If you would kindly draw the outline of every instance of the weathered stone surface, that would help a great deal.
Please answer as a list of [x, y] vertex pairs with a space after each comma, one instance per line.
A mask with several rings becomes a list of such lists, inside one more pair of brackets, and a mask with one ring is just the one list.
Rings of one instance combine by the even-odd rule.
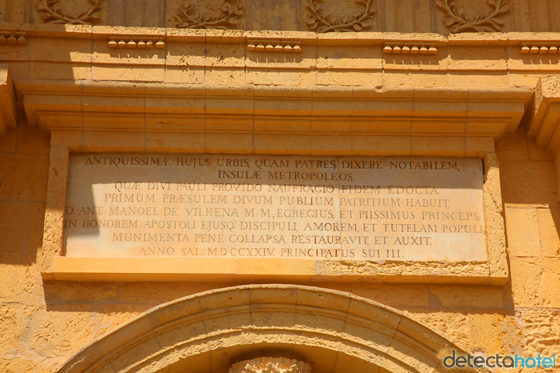
[[524, 309], [520, 311], [522, 320], [525, 350], [525, 354], [534, 356], [538, 354], [546, 356], [560, 355], [560, 312], [556, 309]]

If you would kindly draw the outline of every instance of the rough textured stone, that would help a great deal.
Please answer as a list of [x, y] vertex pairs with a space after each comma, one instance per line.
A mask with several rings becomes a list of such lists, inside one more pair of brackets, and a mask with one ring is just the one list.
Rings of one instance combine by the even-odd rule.
[[[177, 29], [174, 17], [183, 0], [101, 0], [99, 18], [86, 21], [97, 25], [45, 24], [35, 1], [0, 0], [0, 69], [13, 78], [15, 84], [1, 84], [1, 97], [17, 97], [17, 126], [0, 134], [0, 372], [54, 372], [73, 353], [103, 334], [114, 340], [109, 352], [126, 344], [143, 327], [148, 343], [114, 361], [139, 363], [135, 352], [153, 351], [165, 346], [175, 349], [163, 358], [131, 370], [163, 370], [171, 360], [176, 371], [198, 373], [227, 370], [231, 363], [259, 356], [248, 356], [255, 347], [310, 356], [317, 371], [360, 372], [434, 371], [441, 335], [476, 353], [560, 354], [560, 288], [560, 228], [558, 135], [559, 53], [543, 53], [558, 43], [560, 5], [555, 1], [512, 0], [510, 9], [494, 19], [498, 33], [452, 33], [444, 18], [450, 10], [429, 0], [376, 0], [375, 14], [360, 25], [366, 33], [315, 33], [308, 0], [240, 0], [244, 11], [227, 26], [238, 30]], [[173, 282], [148, 282], [162, 278], [131, 275], [126, 283], [41, 279], [51, 268], [52, 255], [61, 255], [68, 152], [210, 153], [333, 156], [436, 156], [479, 157], [485, 161], [484, 207], [490, 266], [486, 262], [409, 264], [400, 267], [390, 263], [313, 263], [313, 273], [330, 273], [328, 283], [318, 276], [286, 277], [279, 272], [295, 268], [264, 263], [230, 268], [246, 270], [244, 277], [219, 278], [215, 276], [173, 278]], [[273, 290], [273, 285], [226, 296], [216, 289], [253, 282], [294, 282], [349, 292], [348, 296], [313, 296], [322, 291]], [[359, 1], [312, 0], [323, 11], [344, 22], [363, 8]], [[485, 0], [455, 0], [456, 9], [471, 18], [487, 15], [493, 5]], [[257, 40], [301, 46], [301, 52], [251, 50], [249, 42]], [[204, 15], [236, 0], [193, 0], [197, 14]], [[91, 5], [87, 0], [52, 1], [71, 16]], [[213, 302], [197, 301], [166, 303], [206, 291], [217, 292]], [[173, 324], [165, 334], [160, 325], [187, 312], [193, 312], [185, 326]], [[207, 338], [206, 329], [217, 332], [205, 343], [180, 347], [187, 338]], [[435, 54], [411, 54], [414, 46], [431, 45]], [[254, 270], [267, 267], [268, 277], [254, 277]], [[160, 42], [159, 47], [139, 48], [144, 41]], [[0, 133], [4, 128], [5, 107], [0, 107]], [[111, 41], [126, 40], [127, 46], [112, 48]], [[539, 46], [538, 53], [524, 53], [523, 47]], [[382, 360], [399, 349], [394, 363]], [[154, 306], [161, 309], [134, 320]], [[376, 307], [355, 295], [382, 303]], [[488, 284], [470, 285], [459, 282], [474, 280]], [[118, 328], [133, 320], [137, 328]], [[93, 268], [94, 262], [86, 259], [82, 268]], [[533, 101], [542, 110], [532, 114]], [[383, 305], [406, 310], [404, 315]], [[364, 279], [394, 283], [364, 283]], [[395, 341], [381, 349], [381, 341]], [[212, 269], [226, 268], [214, 261]], [[11, 34], [25, 36], [17, 42]]]

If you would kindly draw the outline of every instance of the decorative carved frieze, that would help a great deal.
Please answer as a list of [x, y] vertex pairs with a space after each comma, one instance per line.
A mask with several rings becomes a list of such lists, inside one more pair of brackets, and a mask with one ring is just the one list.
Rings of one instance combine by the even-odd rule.
[[27, 40], [26, 35], [24, 32], [4, 32], [0, 33], [0, 45], [25, 45], [27, 44]]
[[420, 55], [434, 55], [438, 53], [437, 47], [435, 43], [386, 43], [383, 49], [383, 53], [387, 54]]
[[319, 33], [332, 32], [354, 32], [361, 31], [369, 27], [369, 25], [366, 21], [375, 17], [374, 0], [355, 0], [355, 2], [363, 6], [363, 11], [353, 16], [338, 17], [329, 13], [322, 8], [320, 4], [321, 0], [306, 0], [307, 2], [306, 7], [310, 10], [311, 15], [306, 24], [309, 29]]
[[82, 25], [95, 23], [97, 21], [101, 18], [100, 8], [99, 4], [101, 0], [87, 0], [90, 6], [86, 9], [77, 14], [70, 14], [61, 9], [60, 4], [60, 0], [37, 0], [36, 7], [45, 23], [64, 24], [82, 24]]
[[445, 26], [449, 28], [452, 33], [471, 32], [500, 32], [504, 22], [498, 17], [510, 11], [509, 0], [488, 0], [490, 11], [486, 14], [480, 14], [474, 17], [470, 17], [464, 14], [464, 10], [460, 8], [456, 5], [454, 0], [437, 0], [437, 6], [443, 10], [445, 14], [444, 19]]
[[302, 50], [301, 46], [301, 42], [297, 40], [265, 39], [249, 39], [247, 46], [247, 51], [252, 52], [262, 52], [285, 53], [300, 53]]
[[243, 6], [239, 0], [225, 0], [219, 12], [212, 12], [207, 8], [197, 8], [192, 0], [186, 0], [177, 10], [174, 16], [175, 20], [175, 26], [178, 28], [205, 29], [230, 29], [237, 28], [240, 18], [244, 14]]
[[547, 43], [541, 44], [543, 43], [537, 43], [535, 44], [522, 44], [521, 49], [521, 54], [558, 54], [560, 49], [560, 43], [555, 44]]
[[311, 373], [311, 369], [309, 365], [301, 361], [285, 358], [262, 357], [254, 359], [242, 361], [231, 366], [228, 373]]
[[165, 48], [165, 43], [163, 40], [155, 38], [135, 37], [134, 38], [128, 37], [123, 37], [115, 36], [109, 38], [108, 46], [109, 48], [130, 49], [150, 49], [154, 48], [161, 49]]

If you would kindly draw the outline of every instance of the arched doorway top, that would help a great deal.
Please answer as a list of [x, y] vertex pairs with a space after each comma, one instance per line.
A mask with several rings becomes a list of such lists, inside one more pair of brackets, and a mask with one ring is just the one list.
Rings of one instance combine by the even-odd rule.
[[60, 372], [92, 372], [177, 371], [225, 373], [232, 364], [250, 357], [261, 356], [281, 356], [296, 357], [310, 364], [315, 372], [423, 372], [446, 371], [437, 355], [444, 349], [463, 351], [443, 335], [389, 307], [348, 293], [320, 288], [295, 285], [247, 285], [214, 290], [179, 299], [156, 307], [92, 342], [79, 351], [61, 367]]

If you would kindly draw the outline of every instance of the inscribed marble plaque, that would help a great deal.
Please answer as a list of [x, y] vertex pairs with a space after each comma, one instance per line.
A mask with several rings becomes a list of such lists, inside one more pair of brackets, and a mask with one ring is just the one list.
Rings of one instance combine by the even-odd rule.
[[109, 154], [72, 154], [70, 162], [64, 228], [65, 256], [73, 257], [199, 257], [307, 259], [312, 260], [487, 261], [483, 207], [483, 176], [481, 160], [472, 158], [267, 156], [261, 155], [190, 155], [113, 153]]

